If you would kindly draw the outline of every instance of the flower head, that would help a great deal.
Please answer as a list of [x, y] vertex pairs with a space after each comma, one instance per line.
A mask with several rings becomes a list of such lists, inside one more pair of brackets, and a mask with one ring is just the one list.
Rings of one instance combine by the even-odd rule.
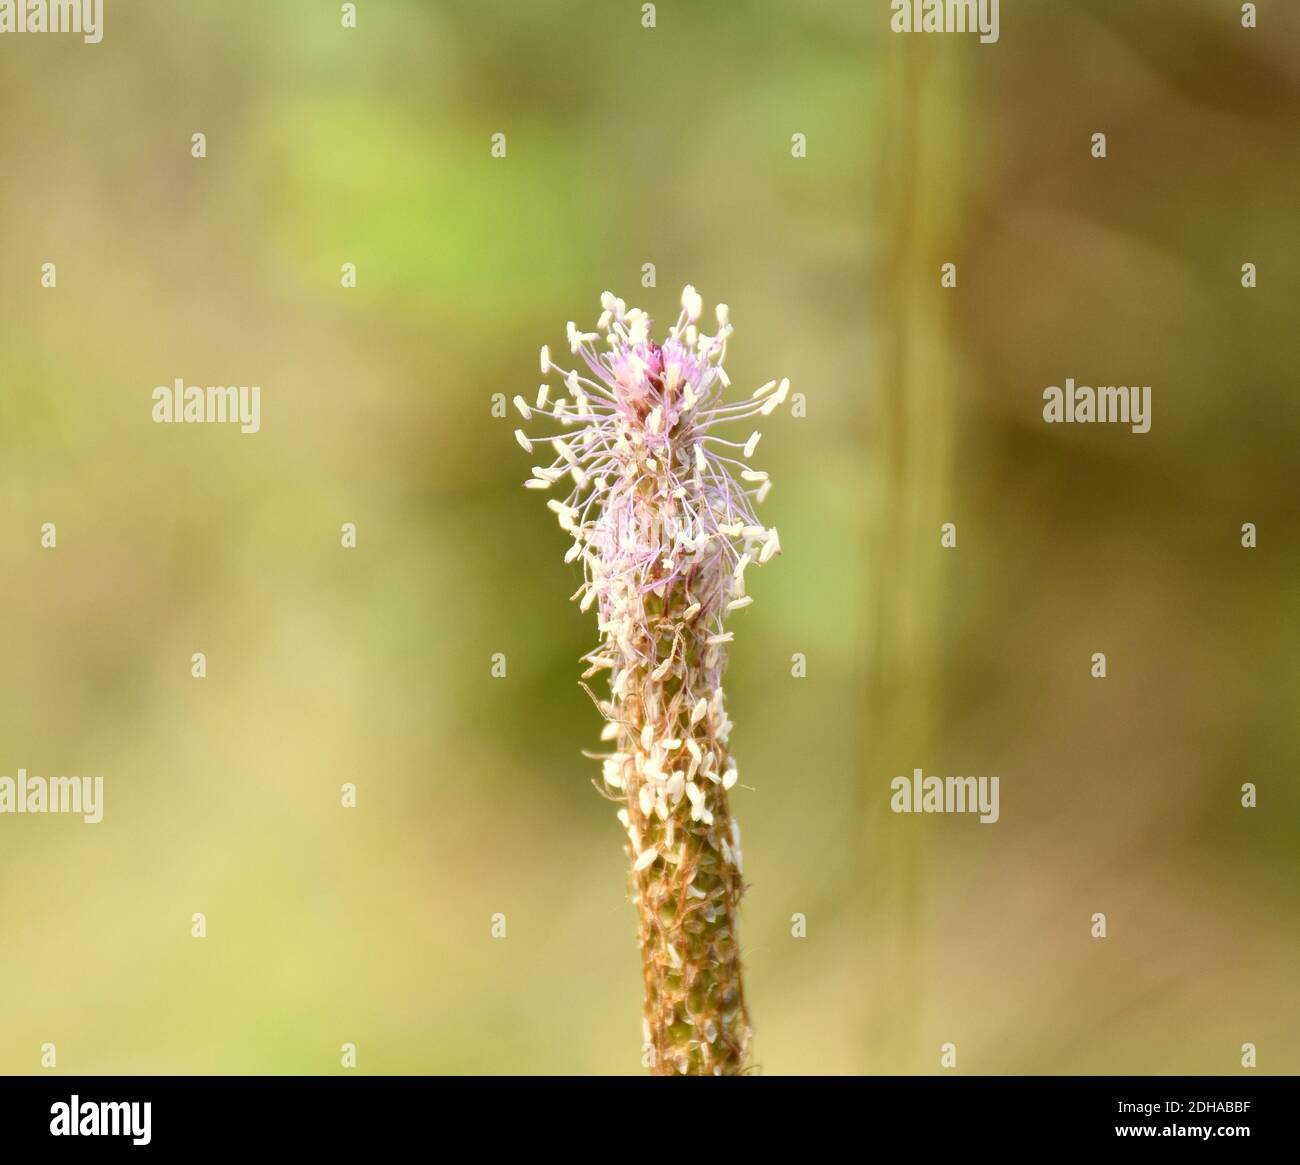
[[555, 456], [549, 465], [535, 467], [527, 487], [548, 490], [564, 479], [572, 479], [567, 497], [549, 503], [563, 529], [574, 537], [569, 560], [582, 558], [585, 582], [578, 595], [585, 609], [596, 601], [603, 625], [626, 616], [629, 600], [664, 594], [677, 579], [691, 579], [697, 607], [691, 618], [720, 634], [729, 603], [744, 594], [743, 571], [750, 563], [766, 563], [780, 549], [777, 532], [760, 524], [753, 508], [772, 488], [766, 475], [747, 464], [760, 440], [757, 432], [738, 442], [719, 433], [728, 423], [771, 413], [787, 399], [789, 381], [769, 381], [745, 400], [725, 405], [721, 396], [730, 383], [723, 365], [731, 328], [727, 305], [718, 305], [718, 331], [711, 335], [699, 331], [700, 297], [690, 285], [683, 292], [681, 314], [661, 344], [650, 338], [651, 319], [606, 291], [595, 332], [579, 332], [571, 321], [567, 329], [571, 352], [585, 364], [585, 373], [558, 367], [543, 347], [541, 366], [560, 377], [568, 394], [550, 400], [550, 385], [542, 385], [533, 406], [518, 396], [514, 402], [526, 421], [547, 415], [560, 430], [544, 438], [515, 433], [526, 451], [546, 442]]

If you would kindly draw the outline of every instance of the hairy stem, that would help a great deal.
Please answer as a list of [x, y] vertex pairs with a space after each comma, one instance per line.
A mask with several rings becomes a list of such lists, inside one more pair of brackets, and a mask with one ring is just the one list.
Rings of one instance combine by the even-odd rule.
[[[631, 848], [633, 897], [639, 913], [639, 937], [645, 988], [646, 1063], [656, 1074], [729, 1075], [743, 1072], [750, 1036], [749, 1017], [745, 1006], [737, 931], [737, 907], [743, 888], [737, 832], [720, 775], [732, 769], [725, 741], [728, 727], [717, 681], [717, 649], [704, 645], [703, 636], [687, 625], [685, 634], [667, 637], [684, 656], [683, 675], [665, 683], [648, 680], [619, 704], [620, 752], [627, 757], [624, 782], [631, 837], [638, 839], [641, 854], [653, 849], [657, 857], [639, 870]], [[661, 793], [646, 774], [672, 769], [683, 773], [685, 781]], [[670, 588], [664, 608], [677, 616], [691, 601], [685, 585]], [[701, 693], [707, 705], [693, 722], [696, 706], [683, 697]], [[665, 628], [679, 626], [672, 618], [661, 618]], [[695, 793], [685, 796], [686, 783]]]

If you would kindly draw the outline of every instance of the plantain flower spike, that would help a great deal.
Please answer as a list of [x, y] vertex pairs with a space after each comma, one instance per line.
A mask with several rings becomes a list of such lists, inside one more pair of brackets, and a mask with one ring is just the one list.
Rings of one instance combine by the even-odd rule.
[[723, 364], [732, 329], [726, 304], [717, 305], [715, 333], [700, 330], [701, 297], [687, 285], [679, 316], [661, 344], [652, 339], [648, 315], [606, 291], [595, 332], [582, 332], [568, 323], [568, 347], [581, 369], [563, 370], [542, 347], [539, 371], [559, 384], [542, 383], [533, 404], [518, 395], [513, 402], [526, 422], [549, 435], [515, 430], [516, 441], [528, 452], [546, 450], [525, 487], [565, 493], [547, 503], [572, 541], [564, 560], [581, 563], [582, 584], [573, 597], [598, 617], [599, 644], [585, 657], [584, 681], [608, 670], [609, 698], [594, 697], [605, 719], [603, 779], [626, 835], [644, 978], [643, 1063], [657, 1074], [726, 1075], [744, 1071], [751, 1036], [737, 935], [737, 910], [743, 887], [740, 833], [727, 798], [737, 781], [722, 683], [728, 643], [727, 617], [750, 604], [745, 573], [781, 552], [778, 534], [754, 516], [771, 487], [767, 474], [749, 465], [761, 435], [722, 436], [731, 423], [772, 414], [788, 398], [789, 380], [770, 381], [739, 402], [723, 403], [729, 380]]

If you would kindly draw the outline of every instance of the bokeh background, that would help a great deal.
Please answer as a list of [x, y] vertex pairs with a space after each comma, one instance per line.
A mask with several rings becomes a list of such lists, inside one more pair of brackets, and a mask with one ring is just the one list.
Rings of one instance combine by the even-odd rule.
[[[685, 282], [732, 306], [737, 387], [788, 374], [808, 413], [771, 419], [762, 448], [785, 555], [752, 580], [758, 603], [738, 617], [729, 681], [748, 881], [742, 929], [759, 1072], [935, 1073], [947, 1041], [968, 1073], [1235, 1073], [1248, 1040], [1263, 1072], [1300, 1072], [1297, 683], [1296, 303], [1300, 302], [1300, 9], [1265, 0], [1252, 33], [1228, 0], [1003, 3], [1001, 40], [890, 34], [885, 0], [657, 4], [657, 28], [642, 28], [640, 3], [361, 0], [357, 30], [343, 30], [334, 2], [109, 0], [102, 45], [56, 36], [0, 37], [0, 774], [103, 774], [105, 822], [0, 817], [0, 1072], [36, 1073], [47, 1041], [65, 1073], [333, 1073], [351, 1041], [362, 1073], [639, 1072], [639, 971], [618, 824], [591, 784], [599, 719], [575, 680], [595, 626], [567, 602], [575, 577], [492, 394], [535, 391], [537, 347], [596, 314], [604, 288], [667, 318]], [[1043, 424], [1041, 391], [1065, 379], [1153, 385], [1152, 432]], [[889, 813], [889, 780], [912, 769], [1001, 777], [1000, 823]], [[262, 386], [262, 432], [152, 424], [150, 391], [174, 381]], [[1109, 678], [1089, 677], [1092, 652], [1107, 652]], [[40, 549], [41, 523], [57, 523], [58, 549]], [[1240, 808], [1242, 782], [1258, 784], [1259, 808]], [[1093, 912], [1107, 913], [1110, 937], [1090, 939]], [[1240, 548], [1244, 521], [1258, 524], [1259, 549]], [[1108, 133], [1109, 158], [1089, 157], [1095, 131]], [[939, 524], [952, 521], [959, 548], [940, 549]]]

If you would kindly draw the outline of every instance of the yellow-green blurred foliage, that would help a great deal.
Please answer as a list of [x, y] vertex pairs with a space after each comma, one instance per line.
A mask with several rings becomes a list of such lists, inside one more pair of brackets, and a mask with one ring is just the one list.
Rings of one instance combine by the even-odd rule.
[[[1001, 41], [890, 35], [886, 2], [658, 3], [656, 29], [642, 28], [640, 3], [362, 0], [354, 32], [328, 2], [109, 0], [103, 45], [50, 36], [0, 40], [0, 773], [102, 773], [105, 822], [0, 817], [0, 1072], [37, 1072], [41, 1043], [57, 1043], [60, 1072], [334, 1072], [349, 1041], [363, 1072], [638, 1072], [641, 988], [620, 828], [592, 785], [599, 717], [575, 681], [595, 623], [569, 603], [574, 571], [491, 395], [536, 391], [538, 346], [593, 318], [606, 287], [664, 320], [686, 281], [732, 308], [737, 391], [785, 374], [807, 398], [807, 418], [773, 417], [761, 448], [785, 555], [754, 578], [728, 672], [749, 890], [742, 920], [758, 1067], [767, 1072], [931, 1072], [948, 1040], [968, 1072], [1233, 1072], [1249, 1039], [1264, 1071], [1298, 1071], [1296, 596], [1297, 11], [1264, 0], [1258, 33], [1239, 29], [1236, 4], [1048, 0], [1003, 8]], [[1152, 433], [1042, 424], [1041, 391], [1065, 379], [1153, 385]], [[913, 769], [1001, 777], [1001, 822], [893, 816], [888, 781]], [[175, 380], [262, 386], [262, 432], [152, 424], [150, 391]], [[1239, 548], [1241, 522], [1259, 524], [1259, 549]], [[1238, 807], [1242, 782], [1259, 784], [1259, 809]], [[1088, 157], [1094, 131], [1109, 133], [1108, 160]], [[1089, 678], [1091, 652], [1107, 652], [1110, 677]], [[58, 550], [39, 548], [41, 522], [58, 524]], [[1093, 912], [1107, 912], [1110, 938], [1088, 938]], [[1239, 287], [1244, 261], [1260, 264], [1259, 289]], [[944, 521], [958, 523], [959, 549], [939, 549]], [[939, 264], [952, 261], [960, 286], [939, 289]]]

